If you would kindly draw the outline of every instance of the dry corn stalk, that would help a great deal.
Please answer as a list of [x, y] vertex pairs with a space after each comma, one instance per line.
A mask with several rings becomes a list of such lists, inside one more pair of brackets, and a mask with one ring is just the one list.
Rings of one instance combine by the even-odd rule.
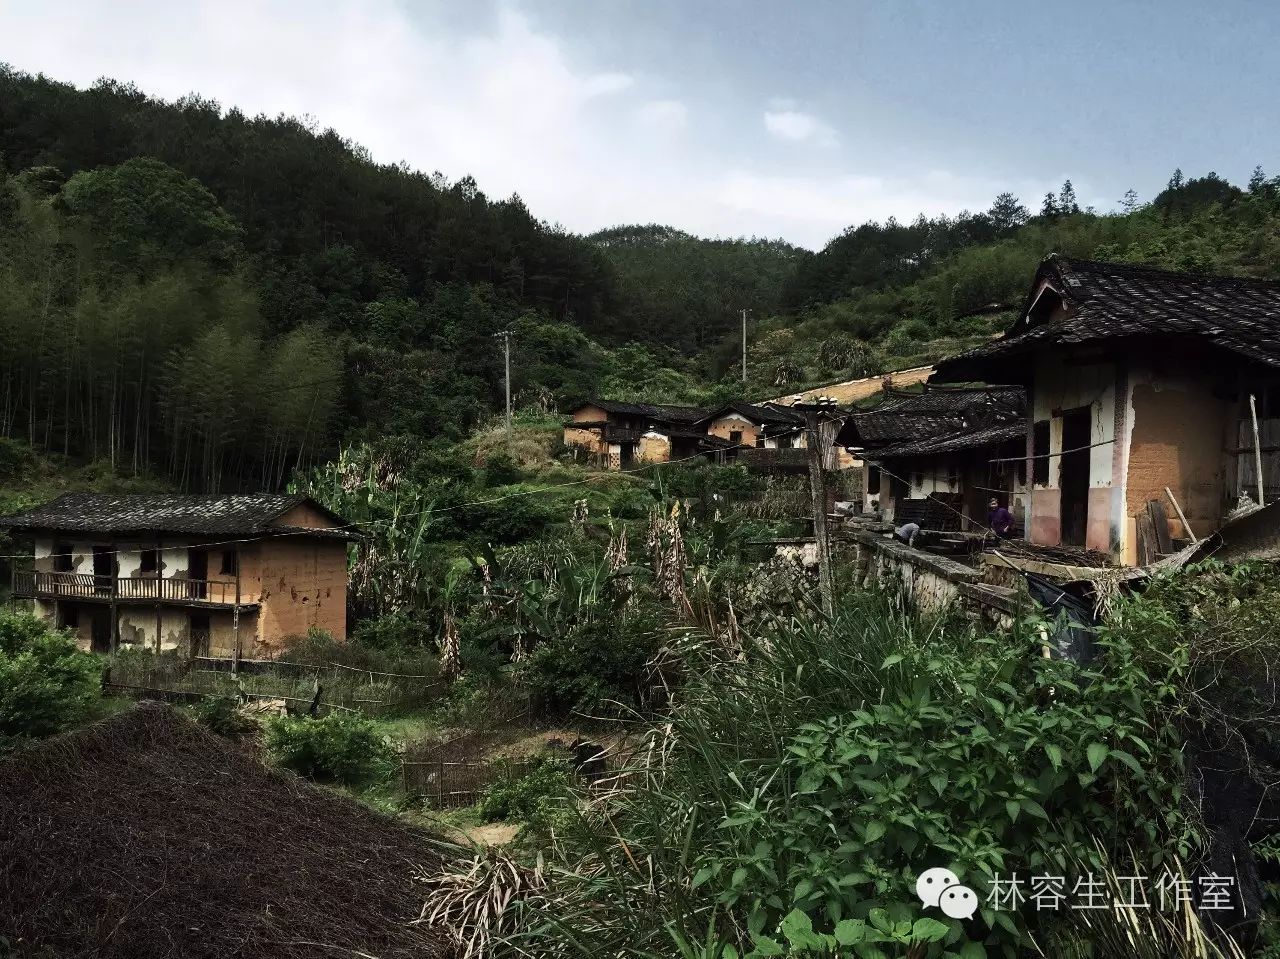
[[460, 638], [452, 611], [446, 611], [443, 618], [443, 633], [441, 641], [441, 659], [440, 663], [441, 673], [444, 678], [450, 680], [456, 679], [461, 672]]
[[652, 511], [647, 542], [651, 555], [655, 584], [660, 595], [669, 600], [687, 616], [692, 616], [692, 610], [685, 588], [685, 574], [688, 567], [688, 562], [684, 547], [680, 521], [680, 504], [678, 500], [672, 505], [669, 517], [656, 508]]
[[419, 878], [432, 885], [417, 921], [449, 934], [462, 950], [463, 959], [483, 959], [490, 954], [491, 943], [516, 930], [515, 910], [508, 910], [512, 903], [530, 893], [544, 889], [546, 885], [540, 856], [535, 868], [523, 867], [498, 851], [492, 850], [475, 857], [467, 867], [453, 871], [446, 869], [434, 874], [422, 873]]

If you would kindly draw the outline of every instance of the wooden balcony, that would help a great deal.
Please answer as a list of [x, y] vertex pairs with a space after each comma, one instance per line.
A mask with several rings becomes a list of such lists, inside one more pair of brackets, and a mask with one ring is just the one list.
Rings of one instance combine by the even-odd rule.
[[[115, 577], [81, 573], [14, 570], [13, 576], [13, 596], [46, 600], [64, 599], [96, 602], [177, 604], [188, 605], [234, 606], [236, 602], [236, 583], [234, 579], [207, 580], [151, 576], [141, 577]], [[256, 605], [241, 601], [241, 607]]]

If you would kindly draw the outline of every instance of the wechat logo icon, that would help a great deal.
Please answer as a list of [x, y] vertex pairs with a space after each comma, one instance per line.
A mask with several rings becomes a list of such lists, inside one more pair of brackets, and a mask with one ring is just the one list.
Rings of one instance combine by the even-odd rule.
[[922, 903], [927, 907], [937, 907], [950, 918], [959, 919], [968, 919], [976, 912], [978, 903], [976, 895], [973, 890], [961, 884], [957, 875], [949, 869], [938, 867], [927, 870], [918, 877], [916, 884], [916, 892]]

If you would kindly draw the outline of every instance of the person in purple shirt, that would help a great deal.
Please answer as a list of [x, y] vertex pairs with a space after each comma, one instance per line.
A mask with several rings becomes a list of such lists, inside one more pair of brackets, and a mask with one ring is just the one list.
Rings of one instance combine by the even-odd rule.
[[997, 498], [993, 497], [989, 502], [988, 527], [1000, 538], [1005, 539], [1014, 537], [1016, 528], [1014, 518], [1008, 509], [1002, 506]]

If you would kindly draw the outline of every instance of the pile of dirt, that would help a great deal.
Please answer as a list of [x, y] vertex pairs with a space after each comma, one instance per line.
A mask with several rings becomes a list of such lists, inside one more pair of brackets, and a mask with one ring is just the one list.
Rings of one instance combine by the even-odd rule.
[[425, 890], [413, 878], [422, 867], [433, 872], [441, 860], [430, 839], [349, 799], [266, 767], [163, 704], [146, 703], [92, 727], [32, 745], [0, 761], [0, 931], [18, 955], [73, 955], [103, 957], [283, 957], [287, 959], [364, 955], [381, 958], [451, 956], [454, 951], [441, 932], [409, 924], [419, 914]]

